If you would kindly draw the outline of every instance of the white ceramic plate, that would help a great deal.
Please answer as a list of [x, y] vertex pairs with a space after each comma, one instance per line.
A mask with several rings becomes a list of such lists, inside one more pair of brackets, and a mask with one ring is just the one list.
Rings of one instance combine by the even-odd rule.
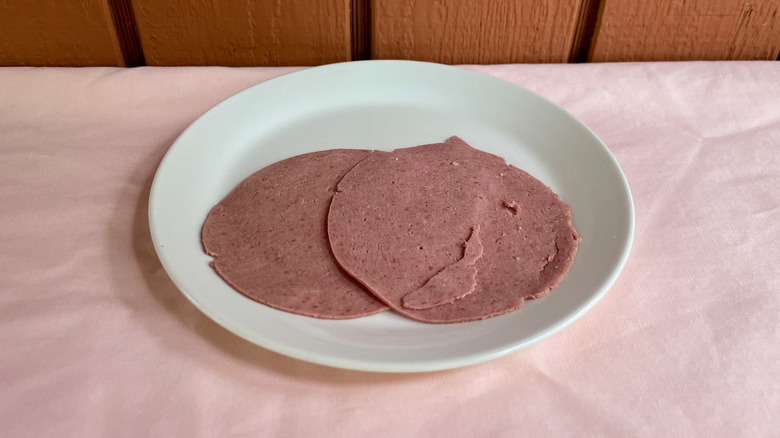
[[[200, 310], [228, 330], [263, 347], [299, 359], [337, 367], [384, 372], [409, 372], [454, 368], [493, 359], [529, 346], [565, 327], [594, 305], [616, 279], [629, 253], [633, 233], [634, 213], [628, 185], [614, 157], [591, 131], [567, 112], [532, 92], [493, 77], [443, 65], [398, 61], [369, 61], [329, 65], [296, 72], [259, 84], [228, 98], [199, 118], [175, 141], [159, 167], [151, 190], [149, 212], [151, 233], [161, 262], [176, 285]], [[391, 149], [441, 141], [456, 134], [478, 149], [497, 154], [546, 183], [572, 207], [575, 226], [582, 238], [575, 262], [561, 285], [545, 298], [530, 302], [516, 312], [482, 321], [443, 325], [417, 323], [390, 312], [353, 320], [331, 321], [293, 315], [259, 304], [234, 291], [214, 273], [200, 243], [200, 229], [209, 211], [238, 183], [258, 169], [281, 159], [312, 151], [337, 148]]]

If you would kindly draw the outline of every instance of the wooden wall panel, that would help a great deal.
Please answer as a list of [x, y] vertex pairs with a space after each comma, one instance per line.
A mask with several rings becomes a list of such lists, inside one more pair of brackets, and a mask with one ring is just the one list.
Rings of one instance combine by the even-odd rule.
[[776, 60], [780, 51], [780, 1], [774, 0], [657, 0], [644, 2], [632, 0], [603, 0], [602, 7], [589, 57], [590, 61], [632, 61], [759, 59]]
[[379, 59], [409, 59], [453, 64], [466, 63], [565, 62], [570, 56], [581, 0], [439, 0], [435, 1], [397, 0], [371, 0], [372, 57]]
[[148, 65], [183, 65], [270, 66], [313, 65], [350, 60], [350, 0], [169, 0], [132, 0], [134, 11], [145, 59]]
[[0, 2], [0, 65], [71, 66], [125, 66], [108, 4], [106, 0], [5, 0]]

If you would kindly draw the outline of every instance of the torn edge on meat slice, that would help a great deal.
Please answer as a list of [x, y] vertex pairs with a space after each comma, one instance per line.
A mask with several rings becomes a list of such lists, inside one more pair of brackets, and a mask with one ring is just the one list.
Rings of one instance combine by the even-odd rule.
[[403, 296], [402, 301], [402, 306], [409, 309], [420, 310], [427, 309], [452, 302], [462, 298], [474, 291], [476, 284], [477, 268], [473, 265], [483, 256], [483, 247], [479, 235], [479, 224], [472, 228], [470, 237], [465, 243], [464, 254], [461, 259], [447, 266], [431, 278], [421, 287]]

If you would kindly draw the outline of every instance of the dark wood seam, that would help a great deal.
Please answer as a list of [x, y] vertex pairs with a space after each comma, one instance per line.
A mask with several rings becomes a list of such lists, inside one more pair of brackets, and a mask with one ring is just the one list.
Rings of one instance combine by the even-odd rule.
[[573, 63], [581, 63], [589, 61], [593, 43], [598, 32], [598, 27], [600, 24], [599, 16], [603, 13], [603, 3], [607, 0], [582, 0], [578, 16], [568, 62]]
[[371, 0], [350, 0], [351, 28], [351, 60], [362, 60], [371, 59], [371, 21], [370, 6]]
[[119, 41], [120, 47], [126, 67], [133, 67], [146, 65], [141, 45], [136, 22], [131, 2], [131, 0], [107, 0]]

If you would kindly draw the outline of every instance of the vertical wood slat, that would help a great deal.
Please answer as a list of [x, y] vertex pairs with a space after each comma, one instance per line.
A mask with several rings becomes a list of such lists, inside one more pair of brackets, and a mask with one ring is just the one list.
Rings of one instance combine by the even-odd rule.
[[6, 0], [0, 3], [0, 65], [105, 65], [144, 65], [141, 42], [152, 65], [313, 65], [355, 59], [383, 58], [414, 59], [450, 63], [639, 61], [706, 59], [780, 59], [780, 3], [775, 0], [660, 0], [656, 2], [636, 2], [629, 0], [504, 0], [481, 2], [474, 0], [274, 0], [168, 0], [77, 0], [62, 2], [55, 0]]
[[780, 2], [772, 0], [660, 0], [649, 2], [639, 2], [631, 0], [601, 0], [603, 4], [589, 57], [589, 61], [643, 61], [756, 59], [775, 60], [780, 53]]
[[315, 65], [350, 60], [351, 54], [349, 0], [167, 0], [132, 0], [133, 7], [146, 63], [150, 65], [192, 65], [261, 66]]
[[497, 0], [493, 1], [461, 0], [418, 1], [413, 0], [371, 0], [372, 29], [371, 36], [373, 57], [379, 59], [410, 59], [454, 64], [467, 63], [568, 62], [574, 38], [582, 0]]
[[0, 65], [67, 66], [124, 66], [125, 64], [109, 6], [105, 0], [71, 0], [67, 1], [49, 0], [5, 0], [0, 3]]

